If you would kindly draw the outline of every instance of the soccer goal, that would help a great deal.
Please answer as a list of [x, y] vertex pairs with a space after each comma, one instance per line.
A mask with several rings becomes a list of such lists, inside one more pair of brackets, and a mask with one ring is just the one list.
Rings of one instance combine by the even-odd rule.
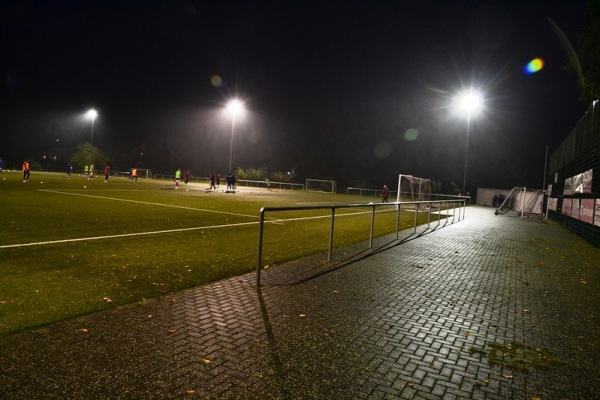
[[494, 215], [503, 214], [515, 214], [520, 217], [534, 215], [543, 216], [543, 204], [544, 192], [541, 190], [536, 190], [528, 189], [525, 187], [514, 187], [511, 191], [496, 210]]
[[431, 180], [423, 178], [416, 177], [409, 175], [400, 174], [398, 184], [397, 201], [426, 201], [431, 200]]
[[154, 178], [150, 169], [144, 169], [138, 168], [137, 170], [139, 179], [140, 178], [149, 178], [147, 179]]
[[331, 180], [309, 179], [307, 179], [305, 187], [307, 191], [323, 192], [330, 193], [335, 193], [336, 185], [335, 181]]

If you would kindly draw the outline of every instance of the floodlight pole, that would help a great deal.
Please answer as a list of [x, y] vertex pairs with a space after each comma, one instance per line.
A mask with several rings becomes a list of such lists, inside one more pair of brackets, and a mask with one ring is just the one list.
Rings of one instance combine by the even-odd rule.
[[92, 122], [91, 129], [91, 144], [93, 145], [94, 124], [96, 118], [98, 114], [96, 110], [95, 109], [91, 109], [87, 111], [86, 116], [86, 117], [90, 118]]
[[95, 118], [92, 118], [91, 133], [91, 144], [93, 145], [94, 129], [94, 124]]
[[462, 195], [465, 196], [467, 195], [466, 188], [467, 169], [468, 163], [469, 142], [470, 134], [471, 118], [471, 114], [470, 110], [468, 116], [467, 120], [466, 141], [465, 161], [464, 164], [463, 182], [462, 189]]
[[231, 173], [232, 171], [232, 158], [233, 144], [234, 134], [235, 118], [235, 114], [233, 114], [232, 117], [232, 122], [231, 137], [230, 152], [229, 167], [228, 172]]

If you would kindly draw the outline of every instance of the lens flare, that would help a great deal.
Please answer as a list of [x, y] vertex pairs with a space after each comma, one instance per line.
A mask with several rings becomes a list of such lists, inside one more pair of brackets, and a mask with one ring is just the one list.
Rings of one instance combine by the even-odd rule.
[[211, 82], [213, 86], [217, 87], [221, 87], [223, 85], [222, 78], [218, 75], [216, 74], [211, 77]]
[[527, 75], [531, 75], [539, 71], [543, 68], [544, 64], [544, 62], [542, 58], [536, 58], [532, 60], [529, 63], [523, 67], [523, 73]]
[[380, 159], [384, 159], [388, 157], [391, 153], [392, 149], [391, 145], [385, 142], [380, 142], [382, 143], [377, 144], [375, 148], [374, 149], [374, 154], [376, 157]]
[[419, 130], [415, 128], [410, 128], [406, 130], [404, 134], [404, 139], [407, 141], [413, 141], [417, 139], [419, 135]]

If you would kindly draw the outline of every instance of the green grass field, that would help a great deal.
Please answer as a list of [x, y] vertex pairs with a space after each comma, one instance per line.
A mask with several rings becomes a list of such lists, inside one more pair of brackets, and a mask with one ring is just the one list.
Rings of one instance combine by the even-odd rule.
[[[208, 191], [205, 184], [191, 184], [176, 190], [170, 181], [139, 180], [136, 184], [123, 177], [111, 177], [107, 183], [101, 175], [92, 181], [77, 175], [68, 178], [62, 174], [32, 171], [29, 182], [23, 183], [21, 173], [4, 171], [0, 176], [0, 318], [0, 335], [157, 296], [256, 270], [259, 214], [261, 207], [324, 205], [369, 202], [377, 199], [365, 197], [296, 191], [270, 191], [256, 188], [240, 188], [239, 193], [226, 193], [222, 190]], [[263, 265], [274, 265], [326, 250], [328, 245], [330, 215], [328, 210], [290, 211], [274, 215], [268, 214], [265, 227]], [[370, 215], [365, 209], [343, 209], [336, 212], [335, 247], [341, 247], [369, 239]], [[375, 235], [379, 236], [395, 231], [396, 212], [391, 207], [376, 217]], [[401, 227], [413, 226], [414, 217], [407, 214], [402, 217]]]

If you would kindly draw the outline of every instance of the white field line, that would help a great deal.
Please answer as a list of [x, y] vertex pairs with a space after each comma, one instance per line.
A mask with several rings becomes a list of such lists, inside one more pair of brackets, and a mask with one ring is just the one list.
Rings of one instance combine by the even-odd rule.
[[143, 232], [124, 234], [109, 235], [93, 237], [78, 238], [29, 243], [8, 245], [4, 245], [0, 246], [0, 249], [7, 248], [13, 248], [42, 245], [68, 243], [73, 242], [88, 241], [119, 238], [137, 236], [152, 235], [170, 233], [174, 233], [197, 230], [222, 228], [249, 225], [254, 225], [259, 224], [257, 220], [252, 222], [207, 226], [200, 227], [182, 228], [147, 232]]
[[227, 212], [182, 206], [150, 202], [135, 200], [114, 198], [110, 197], [93, 195], [87, 194], [64, 192], [64, 191], [44, 189], [37, 189], [40, 191], [59, 194], [75, 196], [86, 197], [109, 200], [149, 205], [189, 210], [229, 215], [247, 217], [255, 219], [259, 218], [258, 216], [245, 214]]
[[[174, 233], [189, 231], [208, 229], [228, 228], [233, 227], [253, 225], [258, 225], [259, 221], [250, 222], [231, 224], [227, 224], [208, 226], [172, 229], [166, 230], [143, 232], [124, 234], [108, 235], [93, 237], [75, 238], [50, 241], [4, 245], [0, 245], [0, 249], [15, 248], [55, 244], [59, 244], [75, 242], [99, 240], [138, 236], [155, 235], [159, 234]], [[321, 215], [323, 216], [302, 217], [283, 219], [276, 219], [272, 221], [267, 221], [264, 223], [277, 224], [282, 224], [285, 222], [290, 222], [326, 218], [330, 218], [330, 215]], [[353, 212], [335, 215], [336, 217], [353, 216], [369, 213], [371, 211], [365, 211], [363, 212]], [[385, 210], [383, 211], [376, 211], [379, 212], [388, 212], [392, 210]]]

